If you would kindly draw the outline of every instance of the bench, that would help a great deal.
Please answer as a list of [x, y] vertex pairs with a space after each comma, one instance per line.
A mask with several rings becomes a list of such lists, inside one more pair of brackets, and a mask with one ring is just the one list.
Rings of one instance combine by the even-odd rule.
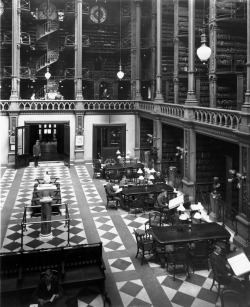
[[11, 252], [13, 253], [1, 253], [0, 257], [1, 271], [1, 285], [0, 289], [1, 293], [4, 292], [13, 292], [17, 291], [20, 287], [21, 275], [21, 253], [15, 253]]
[[42, 273], [48, 268], [58, 271], [58, 278], [63, 287], [70, 284], [79, 285], [98, 284], [101, 290], [104, 294], [105, 284], [105, 265], [102, 256], [102, 243], [88, 244], [50, 249], [45, 249], [19, 252], [15, 253], [0, 253], [1, 275], [1, 282], [0, 293], [11, 293], [20, 292], [29, 290], [33, 291], [37, 285]]
[[103, 261], [102, 254], [102, 243], [101, 243], [88, 244], [80, 245], [72, 247], [65, 247], [63, 253], [64, 251], [64, 263], [62, 281], [61, 279], [62, 285], [69, 284], [81, 285], [92, 284], [98, 285], [102, 294], [105, 292], [105, 278], [106, 280], [105, 271], [106, 267]]

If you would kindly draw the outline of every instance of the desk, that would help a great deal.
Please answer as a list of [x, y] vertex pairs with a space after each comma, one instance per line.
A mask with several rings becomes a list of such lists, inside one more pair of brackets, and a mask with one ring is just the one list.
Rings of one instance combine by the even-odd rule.
[[[188, 230], [188, 225], [179, 225], [159, 227], [159, 226], [154, 227], [150, 230], [154, 240], [161, 244], [165, 245], [169, 244], [188, 243], [199, 240], [229, 240], [231, 235], [224, 227], [216, 223], [203, 223], [199, 224], [192, 224], [192, 229], [190, 233]], [[183, 231], [179, 231], [178, 229], [183, 229]]]
[[121, 193], [121, 194], [125, 196], [129, 196], [141, 194], [161, 193], [161, 189], [165, 189], [169, 192], [172, 192], [173, 190], [174, 189], [170, 186], [166, 184], [157, 184], [153, 185], [141, 185], [129, 187], [124, 187]]
[[121, 177], [122, 173], [126, 173], [126, 169], [134, 169], [138, 170], [139, 168], [143, 169], [144, 167], [145, 166], [141, 163], [127, 163], [123, 164], [107, 165], [106, 164], [103, 168], [104, 177], [105, 179], [105, 176], [112, 172], [117, 174], [117, 175]]

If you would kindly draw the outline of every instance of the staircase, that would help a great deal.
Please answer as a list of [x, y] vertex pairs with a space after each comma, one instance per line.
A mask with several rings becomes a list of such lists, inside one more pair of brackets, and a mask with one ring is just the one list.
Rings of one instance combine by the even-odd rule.
[[47, 53], [38, 58], [36, 62], [36, 72], [37, 72], [49, 66], [59, 60], [59, 41], [58, 34], [57, 32], [59, 28], [59, 24], [58, 21], [51, 20], [41, 25], [37, 25], [37, 30], [36, 37], [37, 41], [36, 45], [38, 46], [42, 46], [46, 45]]

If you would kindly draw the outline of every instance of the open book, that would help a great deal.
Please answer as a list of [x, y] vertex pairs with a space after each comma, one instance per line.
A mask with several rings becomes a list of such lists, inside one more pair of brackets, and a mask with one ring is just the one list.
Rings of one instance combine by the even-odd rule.
[[250, 272], [250, 262], [243, 250], [244, 249], [239, 249], [239, 250], [227, 256], [227, 260], [232, 269], [237, 277], [238, 277]]

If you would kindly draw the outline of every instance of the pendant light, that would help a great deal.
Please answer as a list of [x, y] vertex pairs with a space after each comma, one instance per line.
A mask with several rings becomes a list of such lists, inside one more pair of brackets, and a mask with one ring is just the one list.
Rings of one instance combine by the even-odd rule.
[[197, 50], [197, 55], [202, 62], [205, 62], [210, 58], [211, 54], [211, 48], [209, 48], [206, 44], [207, 40], [205, 32], [205, 0], [204, 0], [203, 5], [203, 26], [201, 38], [201, 44], [202, 44]]
[[120, 34], [120, 45], [119, 43], [120, 47], [120, 59], [119, 66], [119, 70], [117, 74], [118, 79], [121, 80], [122, 80], [122, 79], [124, 76], [124, 72], [122, 70], [121, 54], [121, 0], [120, 1], [120, 30], [119, 28]]

